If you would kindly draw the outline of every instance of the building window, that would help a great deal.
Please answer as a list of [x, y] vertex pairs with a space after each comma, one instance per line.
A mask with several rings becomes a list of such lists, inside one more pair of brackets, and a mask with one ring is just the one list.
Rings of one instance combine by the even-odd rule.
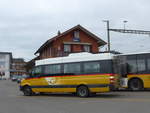
[[80, 38], [79, 31], [74, 31], [74, 34], [73, 41], [78, 42], [80, 41]]
[[48, 55], [48, 48], [46, 48], [45, 51], [45, 57], [49, 56]]
[[86, 52], [90, 52], [90, 46], [88, 45], [84, 45], [83, 48], [84, 51]]
[[0, 70], [4, 70], [5, 68], [5, 62], [4, 61], [0, 61]]
[[0, 55], [0, 60], [5, 60], [5, 55]]
[[79, 31], [74, 31], [74, 37], [79, 38]]
[[49, 47], [48, 50], [48, 55], [51, 56], [51, 47]]
[[64, 52], [71, 52], [71, 45], [64, 45]]

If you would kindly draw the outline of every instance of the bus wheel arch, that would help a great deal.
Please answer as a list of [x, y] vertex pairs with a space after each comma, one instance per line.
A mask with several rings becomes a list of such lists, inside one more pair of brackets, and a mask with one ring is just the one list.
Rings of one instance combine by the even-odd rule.
[[144, 84], [143, 80], [137, 77], [132, 77], [134, 78], [129, 79], [128, 84], [128, 89], [134, 91], [138, 91], [143, 90], [144, 86]]
[[81, 84], [77, 86], [76, 89], [76, 94], [80, 97], [88, 97], [90, 95], [90, 91], [87, 85]]
[[24, 85], [22, 88], [22, 89], [24, 96], [32, 96], [34, 94], [30, 86], [28, 85]]

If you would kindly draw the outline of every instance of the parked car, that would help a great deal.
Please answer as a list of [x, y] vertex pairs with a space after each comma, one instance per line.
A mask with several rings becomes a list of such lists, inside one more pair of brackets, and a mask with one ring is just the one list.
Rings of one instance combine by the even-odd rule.
[[12, 81], [17, 81], [17, 76], [19, 75], [13, 75], [11, 78]]

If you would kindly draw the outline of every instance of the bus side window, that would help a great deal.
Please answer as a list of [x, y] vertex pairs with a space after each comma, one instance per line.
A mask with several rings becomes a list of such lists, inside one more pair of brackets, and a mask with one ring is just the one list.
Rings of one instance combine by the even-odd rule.
[[149, 70], [150, 72], [150, 58], [148, 58], [147, 61], [147, 70]]
[[33, 71], [32, 76], [35, 77], [40, 76], [42, 73], [42, 67], [40, 66], [36, 67], [35, 67]]
[[34, 75], [34, 68], [28, 71], [30, 72], [27, 74], [29, 74], [29, 78], [32, 78]]
[[98, 61], [100, 62], [100, 73], [109, 73], [107, 74], [112, 73], [113, 73], [113, 66], [112, 68], [113, 65], [111, 60], [106, 60], [102, 61]]
[[34, 73], [36, 72], [34, 72], [35, 70], [34, 68], [31, 72], [31, 73], [30, 77], [34, 77]]
[[100, 63], [98, 62], [85, 62], [87, 63], [83, 63], [83, 67], [84, 73], [88, 73], [86, 74], [90, 73], [94, 73], [92, 74], [97, 73], [101, 72], [100, 71]]
[[72, 63], [68, 64], [64, 64], [64, 73], [67, 74], [67, 73], [70, 74], [80, 74], [81, 72], [81, 64], [79, 63]]
[[128, 74], [133, 74], [137, 73], [137, 69], [136, 56], [128, 56], [127, 59], [127, 70]]
[[146, 57], [146, 73], [149, 74], [150, 72], [150, 54], [147, 54]]
[[142, 72], [146, 71], [146, 66], [145, 59], [137, 59], [137, 62], [138, 72]]
[[61, 65], [59, 64], [56, 64], [52, 65], [48, 65], [44, 66], [44, 74], [60, 74], [61, 72]]

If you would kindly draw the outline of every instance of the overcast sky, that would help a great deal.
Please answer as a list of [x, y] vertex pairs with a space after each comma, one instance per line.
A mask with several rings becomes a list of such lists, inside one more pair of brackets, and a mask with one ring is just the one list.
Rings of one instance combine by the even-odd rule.
[[[54, 36], [55, 36], [58, 30], [62, 32], [67, 30], [79, 24], [81, 25], [107, 42], [106, 27], [106, 23], [101, 21], [106, 19], [110, 21], [110, 28], [123, 28], [123, 21], [127, 19], [126, 29], [133, 29], [150, 30], [150, 0], [0, 0], [0, 51], [12, 52], [14, 57], [21, 57], [26, 59], [27, 61], [32, 59], [34, 57], [34, 53], [45, 41]], [[111, 49], [119, 51], [125, 53], [131, 52], [150, 51], [150, 36], [140, 35], [123, 34], [111, 32]]]

